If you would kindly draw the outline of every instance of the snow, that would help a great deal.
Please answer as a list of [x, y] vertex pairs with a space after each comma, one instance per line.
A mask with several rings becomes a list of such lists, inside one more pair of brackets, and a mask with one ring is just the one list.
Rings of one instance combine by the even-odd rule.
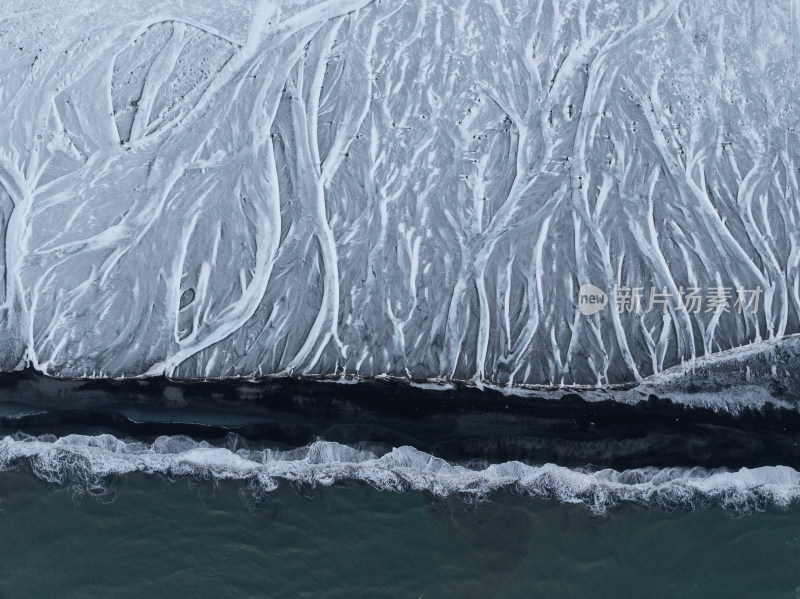
[[[310, 0], [195, 2], [176, 0], [38, 2], [6, 0], [0, 10], [0, 341], [0, 369], [13, 370], [28, 365], [58, 377], [164, 375], [192, 378], [302, 374], [404, 377], [419, 380], [469, 380], [484, 384], [607, 386], [641, 381], [679, 364], [763, 340], [776, 341], [800, 331], [800, 281], [797, 17], [796, 2], [521, 0]], [[727, 286], [764, 289], [760, 311], [617, 313], [610, 307], [589, 317], [578, 312], [577, 290], [585, 283], [604, 290]]]

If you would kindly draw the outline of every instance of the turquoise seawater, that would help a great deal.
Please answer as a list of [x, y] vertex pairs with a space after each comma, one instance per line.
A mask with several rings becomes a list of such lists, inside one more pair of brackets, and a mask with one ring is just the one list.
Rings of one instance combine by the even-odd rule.
[[667, 512], [626, 505], [598, 517], [584, 507], [500, 492], [481, 504], [467, 504], [457, 496], [441, 500], [420, 492], [381, 492], [361, 484], [339, 487], [298, 490], [285, 483], [269, 494], [254, 490], [241, 481], [199, 481], [189, 477], [171, 481], [161, 475], [131, 474], [118, 477], [109, 491], [99, 497], [40, 480], [28, 472], [0, 472], [0, 598], [23, 597], [309, 597], [318, 598], [397, 597], [685, 598], [800, 597], [800, 508], [777, 509], [735, 518], [719, 508]]

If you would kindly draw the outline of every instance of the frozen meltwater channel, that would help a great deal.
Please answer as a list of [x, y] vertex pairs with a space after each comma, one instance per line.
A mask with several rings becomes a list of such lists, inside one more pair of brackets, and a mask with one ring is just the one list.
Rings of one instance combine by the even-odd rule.
[[[797, 126], [800, 45], [797, 0], [699, 2], [552, 0], [310, 0], [194, 2], [171, 0], [124, 2], [4, 0], [0, 13], [0, 257], [0, 364], [5, 371], [31, 364], [44, 372], [65, 376], [169, 375], [189, 378], [301, 373], [411, 376], [527, 384], [607, 384], [635, 381], [688, 359], [800, 332], [800, 162]], [[682, 288], [722, 286], [764, 290], [759, 311], [654, 310], [640, 314], [603, 310], [584, 316], [575, 301], [583, 283], [605, 291], [643, 287], [675, 294]]]

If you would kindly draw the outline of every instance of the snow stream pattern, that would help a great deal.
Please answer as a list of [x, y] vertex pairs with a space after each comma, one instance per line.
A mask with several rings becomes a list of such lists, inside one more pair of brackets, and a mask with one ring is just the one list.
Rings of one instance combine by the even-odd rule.
[[[798, 1], [405, 0], [232, 0], [224, 3], [171, 0], [53, 2], [39, 10], [28, 0], [4, 0], [0, 17], [0, 370], [30, 366], [59, 377], [161, 375], [191, 378], [300, 374], [393, 376], [541, 385], [631, 383], [696, 357], [800, 332], [799, 71]], [[563, 488], [570, 495], [669, 497], [681, 490], [729, 488], [730, 474], [630, 484], [609, 475], [561, 474], [509, 465], [478, 473], [423, 474], [410, 483], [385, 465], [392, 457], [374, 462], [386, 480], [425, 486], [466, 477], [481, 489], [513, 470], [521, 488]], [[643, 314], [614, 311], [614, 299], [624, 289], [653, 289], [675, 297], [691, 288], [732, 290], [729, 308], [695, 311], [660, 304]], [[609, 306], [588, 316], [577, 309], [578, 289], [587, 283], [609, 296]], [[735, 309], [737, 288], [762, 291], [758, 310]], [[124, 463], [156, 464], [166, 456], [111, 452]]]

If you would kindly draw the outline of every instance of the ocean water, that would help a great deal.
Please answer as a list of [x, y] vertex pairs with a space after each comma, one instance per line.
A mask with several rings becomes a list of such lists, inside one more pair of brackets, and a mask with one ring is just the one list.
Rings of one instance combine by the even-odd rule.
[[697, 597], [800, 597], [800, 416], [795, 409], [771, 406], [731, 414], [652, 398], [634, 405], [585, 400], [571, 393], [557, 400], [464, 389], [424, 390], [393, 384], [328, 385], [304, 381], [185, 383], [155, 379], [144, 381], [58, 381], [28, 372], [0, 377], [0, 597], [531, 597], [552, 598]]
[[800, 510], [771, 508], [746, 516], [734, 516], [719, 508], [664, 511], [623, 504], [597, 516], [584, 506], [499, 492], [482, 502], [465, 501], [461, 495], [439, 498], [424, 492], [387, 493], [362, 484], [309, 488], [284, 483], [268, 494], [248, 482], [134, 473], [120, 476], [95, 496], [70, 484], [50, 484], [23, 468], [0, 473], [0, 597], [327, 597], [458, 597], [663, 598], [800, 597]]

